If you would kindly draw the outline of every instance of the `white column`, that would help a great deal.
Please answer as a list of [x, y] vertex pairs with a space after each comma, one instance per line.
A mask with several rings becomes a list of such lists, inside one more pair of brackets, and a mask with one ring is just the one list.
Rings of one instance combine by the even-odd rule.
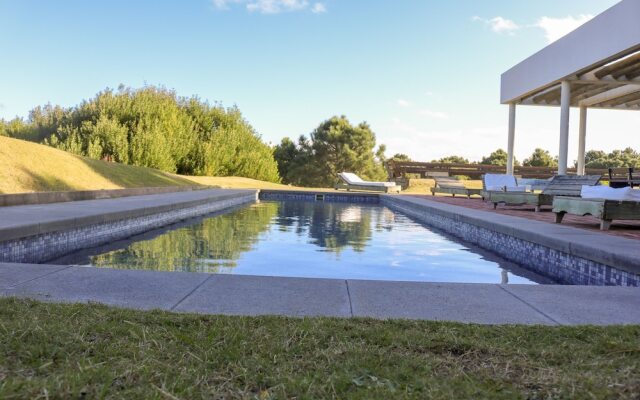
[[570, 102], [571, 92], [570, 83], [567, 81], [562, 81], [561, 86], [561, 112], [560, 135], [559, 153], [558, 172], [559, 175], [566, 175], [567, 170], [568, 150], [569, 129], [570, 109]]
[[514, 145], [515, 129], [516, 107], [516, 103], [510, 103], [509, 106], [508, 136], [507, 155], [508, 153], [507, 162], [507, 169], [506, 174], [513, 175], [514, 170], [513, 166], [514, 162]]
[[582, 106], [580, 109], [580, 114], [579, 137], [578, 151], [577, 170], [577, 175], [585, 175], [585, 157], [586, 135], [587, 113], [587, 107]]

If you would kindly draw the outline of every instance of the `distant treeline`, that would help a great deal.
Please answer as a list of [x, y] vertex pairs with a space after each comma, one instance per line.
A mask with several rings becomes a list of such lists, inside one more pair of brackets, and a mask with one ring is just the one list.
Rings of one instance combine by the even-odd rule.
[[[623, 150], [614, 150], [608, 153], [600, 150], [590, 150], [585, 153], [585, 168], [602, 169], [624, 167], [640, 167], [640, 153], [629, 147]], [[556, 167], [558, 164], [558, 157], [551, 155], [549, 151], [540, 148], [536, 148], [530, 157], [526, 158], [522, 163], [523, 166], [544, 167]], [[507, 153], [502, 149], [498, 149], [483, 159], [477, 164], [505, 166], [507, 161]], [[460, 156], [453, 155], [431, 161], [432, 162], [466, 164], [474, 164], [477, 162], [470, 162], [467, 158]], [[391, 158], [400, 161], [410, 161], [409, 157], [403, 154], [397, 154]], [[513, 163], [517, 166], [522, 164], [516, 159]]]
[[98, 159], [154, 168], [169, 172], [191, 175], [226, 176], [240, 176], [275, 182], [279, 181], [278, 169], [271, 146], [266, 145], [236, 107], [224, 108], [218, 105], [211, 105], [195, 97], [179, 97], [172, 91], [162, 88], [150, 86], [139, 89], [121, 87], [116, 90], [107, 89], [77, 106], [69, 108], [49, 105], [37, 107], [31, 111], [27, 120], [19, 118], [9, 121], [0, 121], [0, 133], [11, 137], [39, 142], [76, 154]]

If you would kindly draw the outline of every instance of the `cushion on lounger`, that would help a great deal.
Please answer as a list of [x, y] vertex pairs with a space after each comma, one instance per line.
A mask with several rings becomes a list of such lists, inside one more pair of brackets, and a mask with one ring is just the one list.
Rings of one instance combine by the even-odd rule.
[[522, 186], [526, 186], [530, 187], [529, 191], [536, 190], [544, 190], [549, 183], [551, 179], [551, 178], [547, 179], [525, 178], [518, 178], [517, 181], [518, 185]]
[[483, 179], [485, 190], [490, 191], [526, 191], [525, 187], [521, 186], [518, 186], [515, 176], [511, 175], [501, 174], [485, 174]]
[[397, 184], [393, 182], [371, 182], [362, 180], [360, 177], [353, 173], [343, 172], [338, 174], [345, 182], [351, 185], [358, 186], [365, 186], [388, 187], [395, 187]]
[[629, 188], [631, 187], [621, 188], [612, 188], [608, 186], [589, 186], [583, 185], [581, 191], [581, 197], [587, 199], [599, 199], [623, 201], [640, 201], [640, 190]]

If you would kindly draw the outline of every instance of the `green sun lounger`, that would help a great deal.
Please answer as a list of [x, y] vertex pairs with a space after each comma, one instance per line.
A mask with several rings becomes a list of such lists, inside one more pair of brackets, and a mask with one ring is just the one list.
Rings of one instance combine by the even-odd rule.
[[605, 231], [609, 229], [613, 220], [640, 220], [640, 190], [634, 189], [630, 187], [620, 188], [614, 188], [606, 186], [598, 186], [594, 187], [586, 187], [581, 191], [582, 198], [577, 198], [558, 196], [553, 199], [553, 212], [556, 213], [556, 223], [561, 223], [565, 214], [572, 214], [581, 216], [590, 215], [600, 220], [600, 229]]
[[530, 205], [534, 206], [536, 212], [540, 211], [542, 206], [552, 206], [554, 197], [556, 196], [579, 197], [583, 185], [589, 186], [593, 186], [597, 184], [601, 177], [598, 175], [575, 176], [571, 175], [558, 175], [553, 177], [546, 187], [540, 193], [528, 192], [497, 192], [493, 191], [485, 193], [485, 200], [493, 203], [495, 209], [498, 204], [511, 205]]
[[435, 182], [435, 186], [430, 189], [433, 196], [437, 193], [446, 194], [450, 194], [454, 197], [458, 195], [466, 196], [468, 198], [473, 195], [482, 195], [482, 189], [478, 189], [466, 188], [464, 185], [464, 181], [458, 180], [454, 178], [444, 177], [438, 177], [434, 178]]

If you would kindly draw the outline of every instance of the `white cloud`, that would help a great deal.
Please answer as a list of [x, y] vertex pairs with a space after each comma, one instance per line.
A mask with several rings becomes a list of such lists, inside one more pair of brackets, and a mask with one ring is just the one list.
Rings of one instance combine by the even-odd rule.
[[225, 10], [229, 9], [230, 5], [240, 3], [240, 0], [212, 0], [212, 3], [214, 7], [221, 10]]
[[423, 109], [419, 111], [419, 115], [440, 119], [448, 119], [449, 117], [448, 113], [443, 112], [426, 109]]
[[489, 19], [482, 18], [478, 16], [471, 17], [473, 21], [480, 21], [489, 26], [492, 31], [496, 33], [503, 34], [513, 35], [516, 31], [520, 29], [521, 27], [513, 21], [499, 16]]
[[265, 14], [275, 14], [287, 11], [295, 11], [304, 9], [308, 7], [308, 2], [305, 0], [257, 0], [248, 2], [246, 7], [249, 12], [257, 12]]
[[320, 13], [324, 13], [327, 11], [326, 6], [322, 3], [318, 2], [313, 5], [311, 9], [311, 12], [318, 14]]
[[263, 14], [278, 14], [283, 12], [287, 12], [308, 10], [317, 14], [327, 12], [326, 6], [322, 2], [317, 2], [312, 4], [307, 0], [212, 0], [212, 3], [215, 8], [221, 10], [227, 10], [236, 5], [244, 5], [247, 11], [251, 12], [255, 12]]
[[396, 103], [399, 107], [406, 108], [411, 107], [412, 105], [412, 103], [406, 100], [402, 99], [398, 99], [396, 102]]
[[558, 18], [545, 16], [538, 18], [534, 24], [528, 25], [520, 25], [509, 19], [499, 16], [489, 19], [487, 19], [477, 16], [472, 17], [472, 21], [476, 21], [481, 22], [488, 26], [494, 32], [500, 34], [514, 35], [516, 31], [526, 28], [534, 28], [543, 30], [546, 39], [548, 43], [553, 42], [569, 33], [594, 17], [589, 14], [579, 14], [581, 15]]
[[538, 20], [533, 26], [541, 29], [545, 32], [545, 37], [549, 43], [553, 42], [564, 36], [577, 28], [594, 17], [592, 15], [586, 14], [582, 14], [577, 16], [569, 16], [562, 18], [555, 18], [544, 16], [538, 19]]

